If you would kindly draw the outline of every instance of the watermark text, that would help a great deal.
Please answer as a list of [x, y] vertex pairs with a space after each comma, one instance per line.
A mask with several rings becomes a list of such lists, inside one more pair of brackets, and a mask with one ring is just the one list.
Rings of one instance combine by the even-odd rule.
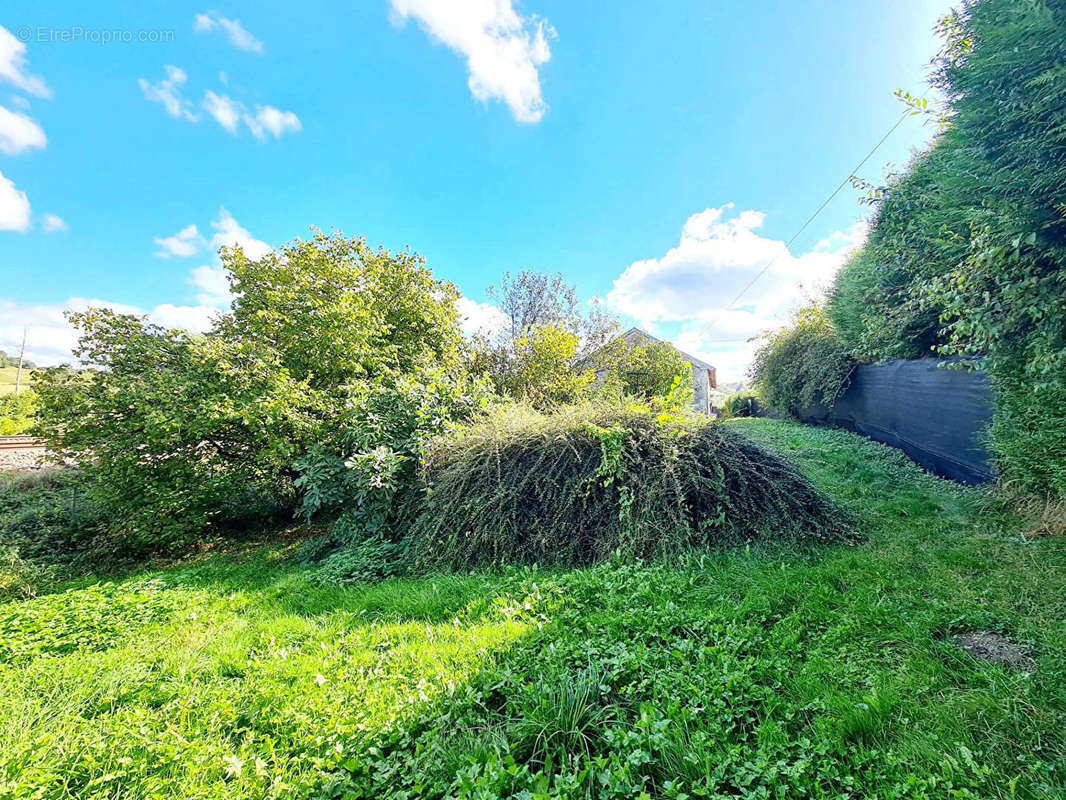
[[161, 29], [151, 30], [147, 29], [103, 28], [89, 28], [76, 25], [62, 28], [50, 26], [36, 25], [38, 26], [20, 26], [15, 33], [19, 41], [26, 43], [57, 43], [61, 44], [87, 42], [93, 44], [167, 43], [175, 40], [175, 32], [171, 29]]

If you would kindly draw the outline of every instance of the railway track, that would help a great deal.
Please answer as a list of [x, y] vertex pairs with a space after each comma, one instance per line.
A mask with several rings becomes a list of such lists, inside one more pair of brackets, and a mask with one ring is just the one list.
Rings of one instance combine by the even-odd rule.
[[44, 442], [35, 437], [24, 435], [16, 436], [0, 436], [0, 450], [12, 450], [35, 449], [44, 448]]

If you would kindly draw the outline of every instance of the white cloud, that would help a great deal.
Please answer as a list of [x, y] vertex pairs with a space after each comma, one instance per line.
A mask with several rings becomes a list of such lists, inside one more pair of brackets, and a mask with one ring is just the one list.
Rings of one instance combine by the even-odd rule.
[[541, 119], [547, 108], [542, 97], [538, 68], [550, 59], [548, 39], [554, 36], [554, 31], [547, 22], [534, 16], [522, 17], [514, 10], [511, 0], [390, 0], [392, 10], [399, 24], [413, 17], [427, 33], [465, 58], [469, 74], [468, 85], [474, 97], [483, 102], [493, 99], [504, 100], [518, 122], [533, 123]]
[[227, 35], [232, 45], [243, 51], [261, 54], [265, 51], [263, 42], [246, 30], [238, 20], [223, 17], [213, 10], [203, 14], [195, 14], [194, 31], [202, 33], [216, 31], [221, 31]]
[[509, 320], [502, 310], [490, 303], [480, 303], [461, 296], [455, 304], [460, 316], [460, 323], [464, 334], [468, 336], [483, 335], [490, 338], [506, 329], [509, 324]]
[[30, 226], [31, 206], [26, 194], [17, 188], [13, 182], [0, 173], [0, 231], [26, 231]]
[[258, 260], [271, 251], [270, 245], [252, 236], [249, 231], [239, 224], [228, 210], [222, 207], [216, 220], [211, 223], [215, 232], [208, 243], [209, 249], [216, 253], [213, 263], [201, 265], [192, 270], [190, 281], [197, 289], [197, 302], [201, 305], [222, 309], [229, 306], [233, 298], [226, 273], [217, 252], [219, 248], [239, 246], [249, 259]]
[[209, 90], [204, 95], [203, 107], [224, 129], [231, 133], [235, 133], [242, 122], [258, 140], [265, 140], [269, 134], [278, 139], [286, 132], [302, 130], [301, 123], [297, 115], [290, 111], [283, 111], [272, 106], [257, 105], [253, 114], [243, 104], [225, 95], [219, 95]]
[[287, 131], [300, 131], [302, 126], [296, 114], [290, 111], [282, 111], [272, 106], [257, 106], [255, 115], [245, 115], [244, 121], [255, 136], [261, 140], [266, 139], [266, 132], [278, 138]]
[[195, 122], [199, 118], [193, 109], [191, 103], [182, 96], [182, 87], [187, 81], [187, 75], [184, 70], [172, 65], [165, 65], [166, 77], [153, 85], [143, 78], [139, 78], [138, 82], [143, 94], [149, 101], [161, 103], [169, 115], [175, 118], [182, 118]]
[[249, 231], [239, 224], [228, 210], [224, 207], [220, 207], [218, 218], [210, 224], [215, 231], [210, 241], [210, 247], [213, 251], [223, 246], [228, 247], [239, 246], [250, 260], [257, 260], [261, 258], [272, 250], [269, 244], [252, 236]]
[[49, 213], [44, 215], [42, 222], [42, 229], [47, 233], [51, 233], [60, 232], [68, 230], [68, 225], [62, 218], [54, 214]]
[[193, 256], [203, 247], [205, 243], [195, 224], [191, 224], [172, 236], [166, 237], [155, 237], [153, 241], [161, 248], [155, 255], [161, 258], [177, 257], [181, 258]]
[[303, 127], [295, 112], [282, 110], [270, 105], [256, 105], [253, 113], [243, 103], [226, 95], [206, 90], [198, 108], [183, 95], [183, 88], [188, 79], [187, 74], [179, 68], [167, 64], [165, 79], [153, 84], [143, 78], [139, 78], [139, 84], [147, 100], [161, 103], [170, 116], [196, 123], [200, 121], [203, 111], [229, 133], [236, 134], [242, 123], [258, 140], [264, 140], [270, 135], [279, 139], [284, 133], [299, 131]]
[[27, 116], [0, 106], [0, 152], [9, 155], [14, 155], [33, 148], [43, 149], [47, 143], [47, 138], [42, 128], [33, 120]]
[[197, 289], [196, 299], [199, 304], [221, 309], [226, 307], [232, 302], [233, 296], [231, 292], [226, 271], [219, 265], [200, 265], [191, 271], [190, 281]]
[[242, 109], [239, 103], [224, 95], [218, 95], [208, 89], [205, 93], [202, 105], [205, 110], [226, 130], [231, 133], [235, 133], [242, 119]]
[[63, 316], [69, 311], [84, 311], [91, 307], [108, 307], [119, 313], [147, 315], [150, 322], [161, 326], [202, 332], [207, 330], [218, 312], [215, 308], [203, 306], [177, 306], [169, 304], [160, 305], [147, 312], [134, 306], [109, 301], [73, 297], [61, 303], [28, 305], [0, 298], [0, 349], [10, 354], [17, 353], [20, 348], [24, 329], [26, 334], [26, 358], [39, 366], [51, 366], [74, 361], [73, 351], [78, 339], [78, 333]]
[[0, 82], [6, 82], [13, 85], [20, 90], [39, 97], [49, 98], [53, 95], [41, 76], [32, 75], [27, 72], [26, 46], [5, 28], [0, 25]]
[[[81, 311], [91, 307], [109, 307], [117, 312], [147, 316], [150, 322], [161, 326], [202, 332], [207, 330], [232, 300], [226, 275], [217, 254], [212, 263], [199, 266], [190, 272], [190, 283], [197, 288], [196, 304], [182, 305], [163, 303], [146, 311], [136, 306], [104, 300], [73, 297], [61, 303], [30, 305], [0, 298], [0, 349], [10, 353], [18, 350], [25, 327], [27, 335], [27, 357], [39, 365], [48, 366], [73, 361], [73, 350], [77, 341], [77, 334], [64, 317], [66, 311]], [[216, 251], [218, 247], [239, 245], [249, 258], [259, 259], [272, 249], [268, 244], [255, 238], [224, 208], [220, 208], [217, 219], [210, 224], [214, 232], [206, 246]], [[201, 247], [205, 245], [195, 226], [190, 225], [169, 239], [187, 241], [195, 237]], [[2, 208], [2, 186], [0, 186], [0, 208]]]
[[[736, 214], [732, 203], [693, 214], [684, 224], [679, 243], [660, 258], [633, 262], [615, 282], [607, 297], [608, 305], [646, 327], [681, 323], [675, 339], [679, 347], [716, 365], [723, 380], [739, 380], [755, 346], [745, 340], [781, 325], [800, 303], [826, 288], [851, 251], [865, 239], [865, 223], [858, 222], [846, 231], [836, 231], [805, 254], [793, 255], [784, 242], [758, 234], [766, 215], [749, 209]], [[745, 290], [765, 267], [766, 272]], [[733, 302], [743, 290], [743, 297]]]

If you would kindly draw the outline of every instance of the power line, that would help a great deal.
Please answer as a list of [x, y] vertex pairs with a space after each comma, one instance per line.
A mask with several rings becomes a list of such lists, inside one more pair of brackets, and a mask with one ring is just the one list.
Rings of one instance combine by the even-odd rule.
[[[849, 173], [786, 243], [786, 249], [790, 249], [793, 243], [835, 197], [848, 183], [851, 177], [856, 174], [902, 123], [909, 116], [913, 113], [910, 109], [906, 109], [886, 133], [856, 166]], [[778, 256], [774, 255], [766, 264], [737, 295], [727, 308], [732, 308], [743, 296], [765, 273], [776, 260]]]

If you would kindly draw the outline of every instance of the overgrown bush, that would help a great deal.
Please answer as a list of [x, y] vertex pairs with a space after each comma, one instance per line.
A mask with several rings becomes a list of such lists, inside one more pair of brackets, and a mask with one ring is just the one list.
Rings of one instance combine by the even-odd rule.
[[691, 401], [694, 390], [692, 366], [670, 342], [632, 338], [622, 335], [614, 338], [588, 357], [587, 363], [603, 375], [597, 393], [609, 398], [631, 397], [646, 400], [672, 395], [682, 407]]
[[843, 340], [858, 356], [872, 359], [942, 354], [983, 357], [997, 398], [989, 443], [1007, 480], [1040, 493], [1066, 497], [1066, 473], [1057, 467], [1066, 451], [1066, 279], [1066, 79], [1066, 10], [1060, 0], [969, 0], [939, 25], [946, 43], [935, 64], [932, 83], [948, 99], [943, 131], [932, 148], [871, 194], [877, 206], [867, 246], [838, 275], [829, 311]]
[[196, 538], [207, 526], [249, 522], [298, 508], [310, 514], [345, 502], [373, 506], [418, 437], [416, 428], [430, 434], [441, 430], [441, 404], [403, 405], [413, 396], [436, 397], [441, 386], [452, 386], [452, 406], [463, 406], [465, 385], [455, 286], [436, 280], [416, 255], [369, 249], [362, 239], [317, 233], [311, 241], [297, 241], [252, 262], [237, 248], [222, 253], [235, 299], [230, 313], [222, 314], [205, 336], [161, 329], [137, 317], [94, 308], [70, 317], [82, 333], [75, 355], [94, 370], [37, 372], [34, 382], [40, 396], [40, 430], [53, 451], [76, 460], [88, 476], [95, 500], [106, 509], [114, 527], [145, 547], [162, 547]]
[[36, 394], [30, 389], [17, 394], [0, 395], [0, 435], [5, 436], [23, 434], [27, 432], [33, 427], [36, 410]]
[[386, 543], [402, 539], [403, 531], [396, 528], [396, 513], [406, 494], [418, 489], [417, 469], [426, 443], [433, 437], [450, 432], [484, 412], [494, 398], [486, 382], [438, 373], [433, 375], [407, 376], [392, 382], [368, 384], [352, 396], [347, 409], [324, 434], [324, 439], [311, 446], [293, 465], [298, 475], [294, 483], [302, 497], [297, 512], [308, 521], [320, 515], [344, 512], [321, 547], [363, 547], [361, 541]]
[[303, 384], [291, 378], [275, 351], [251, 343], [163, 330], [140, 319], [103, 309], [92, 309], [71, 317], [82, 333], [78, 356], [101, 369], [37, 373], [36, 382], [40, 396], [39, 429], [53, 451], [76, 461], [88, 477], [94, 501], [105, 508], [115, 527], [130, 541], [144, 547], [167, 546], [198, 534], [211, 522], [223, 520], [226, 509], [266, 511], [291, 501], [291, 481], [285, 471], [299, 444], [314, 427]]
[[791, 323], [769, 336], [756, 352], [749, 373], [758, 390], [759, 397], [773, 410], [798, 417], [811, 407], [831, 408], [845, 386], [854, 366], [854, 359], [836, 334], [831, 322], [822, 307], [812, 306], [798, 311]]
[[51, 586], [55, 579], [55, 570], [45, 565], [27, 560], [21, 556], [18, 548], [0, 545], [0, 604], [9, 600], [19, 600], [34, 597]]
[[333, 526], [329, 540], [318, 544], [342, 543], [341, 547], [333, 549], [323, 556], [321, 545], [318, 549], [319, 563], [314, 572], [320, 582], [343, 585], [349, 583], [378, 581], [404, 573], [409, 565], [407, 540], [401, 536], [390, 536], [383, 530], [368, 532], [365, 523], [365, 516], [358, 510], [344, 512]]
[[40, 591], [54, 579], [69, 578], [84, 566], [115, 563], [113, 543], [109, 540], [102, 524], [101, 509], [92, 499], [83, 475], [76, 469], [49, 469], [30, 472], [0, 472], [0, 552], [5, 554], [0, 571], [6, 572], [9, 590], [21, 585], [23, 594]]
[[527, 327], [516, 339], [510, 368], [501, 384], [502, 391], [515, 400], [527, 402], [539, 408], [549, 408], [560, 404], [576, 402], [584, 396], [594, 378], [591, 370], [578, 368], [575, 363], [579, 345], [579, 335], [554, 324], [538, 324]]
[[757, 408], [757, 397], [756, 393], [748, 391], [741, 391], [728, 396], [724, 402], [720, 410], [721, 415], [724, 419], [756, 416]]
[[619, 551], [628, 557], [655, 558], [714, 543], [742, 541], [758, 537], [839, 541], [847, 536], [847, 517], [816, 490], [790, 463], [723, 426], [643, 409], [579, 406], [548, 414], [518, 407], [501, 409], [470, 429], [440, 440], [428, 449], [425, 468], [428, 496], [411, 510], [411, 544], [415, 563], [459, 567], [500, 563], [590, 564]]

